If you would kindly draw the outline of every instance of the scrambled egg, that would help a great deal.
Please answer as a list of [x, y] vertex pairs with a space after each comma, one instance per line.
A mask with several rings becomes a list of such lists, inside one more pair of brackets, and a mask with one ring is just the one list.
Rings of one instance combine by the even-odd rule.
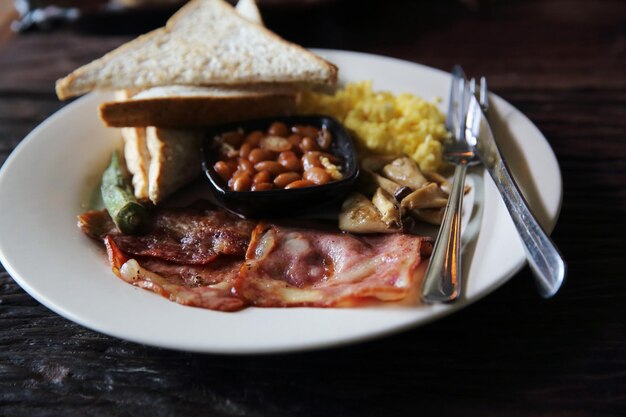
[[408, 93], [401, 94], [396, 96], [389, 92], [373, 92], [371, 80], [351, 84], [331, 95], [309, 92], [303, 94], [299, 103], [299, 112], [304, 113], [317, 113], [331, 115], [343, 123], [351, 132], [361, 152], [369, 151], [381, 154], [406, 154], [416, 161], [423, 171], [437, 171], [442, 165], [442, 141], [446, 137], [445, 118], [435, 104]]

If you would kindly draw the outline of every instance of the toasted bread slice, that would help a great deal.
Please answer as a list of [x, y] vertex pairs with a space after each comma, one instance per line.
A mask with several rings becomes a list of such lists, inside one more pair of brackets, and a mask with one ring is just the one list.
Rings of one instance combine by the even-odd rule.
[[[209, 105], [201, 103], [210, 102], [212, 106], [222, 99], [234, 104], [232, 96], [249, 97], [256, 93], [261, 101], [265, 99], [274, 101], [277, 94], [292, 95], [292, 89], [283, 87], [266, 89], [252, 88], [235, 90], [186, 86], [156, 87], [139, 93], [135, 90], [116, 90], [114, 106], [122, 106], [110, 111], [120, 116], [114, 120], [127, 120], [119, 123], [125, 125], [129, 123], [125, 111], [136, 119], [145, 120], [139, 127], [128, 127], [120, 129], [124, 142], [124, 150], [127, 166], [132, 175], [135, 196], [140, 200], [151, 201], [156, 204], [199, 175], [201, 171], [197, 154], [200, 140], [196, 131], [146, 128], [149, 120], [166, 120], [165, 125], [189, 125], [189, 119], [180, 119], [181, 111], [175, 110], [178, 120], [169, 113], [163, 113], [165, 102], [170, 101], [186, 111], [194, 111]], [[254, 22], [262, 24], [259, 11], [254, 0], [239, 0], [236, 8], [239, 13]], [[143, 105], [134, 103], [126, 109], [122, 103], [134, 97], [138, 100], [147, 100]], [[277, 110], [277, 103], [266, 103]], [[140, 116], [145, 111], [147, 115]]]
[[163, 129], [148, 127], [146, 131], [146, 142], [150, 157], [148, 173], [148, 194], [149, 200], [156, 205], [184, 185], [190, 182], [201, 174], [201, 152], [200, 148], [201, 136], [200, 132], [191, 130]]
[[334, 84], [337, 79], [337, 67], [299, 46], [284, 40], [262, 26], [238, 14], [234, 8], [222, 0], [193, 0], [171, 17], [166, 26], [139, 37], [75, 71], [57, 82], [56, 89], [59, 99], [65, 99], [94, 90], [142, 89], [170, 85], [233, 85], [267, 83], [289, 83]]
[[128, 170], [132, 175], [132, 181], [135, 197], [140, 200], [147, 200], [149, 197], [148, 188], [149, 190], [148, 171], [150, 157], [146, 140], [146, 128], [122, 128], [121, 132], [124, 142], [124, 154]]
[[207, 87], [170, 86], [166, 87], [156, 87], [139, 93], [128, 100], [124, 100], [102, 103], [99, 109], [101, 118], [108, 127], [130, 127], [153, 126], [167, 128], [189, 128], [202, 127], [245, 119], [289, 115], [295, 113], [296, 103], [296, 92], [290, 87], [277, 88], [253, 87], [229, 88]]

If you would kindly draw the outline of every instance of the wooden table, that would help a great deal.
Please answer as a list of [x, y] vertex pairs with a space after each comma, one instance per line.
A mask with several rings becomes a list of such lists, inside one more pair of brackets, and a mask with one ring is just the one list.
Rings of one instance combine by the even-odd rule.
[[[483, 2], [488, 8], [474, 12], [454, 2], [377, 2], [355, 13], [348, 2], [311, 11], [264, 9], [267, 24], [284, 36], [307, 46], [357, 50], [398, 57], [447, 70], [461, 62], [468, 73], [487, 75], [491, 89], [520, 109], [542, 130], [557, 155], [563, 173], [564, 195], [562, 212], [553, 237], [570, 265], [567, 283], [555, 299], [543, 300], [538, 297], [527, 267], [505, 286], [463, 311], [429, 325], [376, 341], [336, 349], [287, 355], [231, 357], [184, 353], [142, 346], [94, 333], [49, 311], [20, 289], [5, 271], [0, 271], [0, 416], [408, 416], [421, 415], [470, 416], [618, 416], [626, 413], [626, 275], [624, 271], [626, 238], [626, 3], [622, 1], [564, 1]], [[130, 38], [60, 29], [56, 32], [19, 34], [0, 49], [0, 164], [28, 132], [65, 104], [55, 100], [53, 80]]]

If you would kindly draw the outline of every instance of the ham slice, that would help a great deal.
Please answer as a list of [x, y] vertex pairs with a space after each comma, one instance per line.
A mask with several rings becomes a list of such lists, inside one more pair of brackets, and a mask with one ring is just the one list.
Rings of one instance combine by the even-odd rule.
[[339, 232], [316, 229], [259, 224], [254, 230], [244, 265], [235, 286], [235, 293], [253, 305], [265, 307], [287, 307], [300, 306], [323, 307], [342, 307], [355, 305], [367, 298], [388, 301], [403, 299], [408, 293], [416, 281], [416, 271], [423, 253], [429, 253], [432, 246], [428, 239], [411, 235], [401, 234], [356, 236]]

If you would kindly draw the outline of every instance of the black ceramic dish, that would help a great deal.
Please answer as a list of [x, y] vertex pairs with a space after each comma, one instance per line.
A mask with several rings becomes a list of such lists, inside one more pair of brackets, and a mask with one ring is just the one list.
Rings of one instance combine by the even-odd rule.
[[[326, 206], [336, 204], [344, 198], [358, 177], [358, 166], [355, 149], [350, 136], [341, 123], [329, 116], [286, 116], [244, 121], [211, 127], [202, 139], [203, 169], [212, 186], [215, 196], [226, 209], [247, 217], [284, 217]], [[332, 133], [334, 139], [329, 150], [332, 154], [341, 157], [342, 179], [322, 185], [296, 189], [276, 189], [264, 191], [248, 191], [238, 192], [230, 190], [225, 180], [212, 168], [219, 158], [214, 139], [223, 133], [241, 128], [247, 133], [257, 130], [266, 131], [271, 124], [277, 121], [284, 122], [287, 126], [300, 125], [311, 125], [320, 129], [324, 127]]]

